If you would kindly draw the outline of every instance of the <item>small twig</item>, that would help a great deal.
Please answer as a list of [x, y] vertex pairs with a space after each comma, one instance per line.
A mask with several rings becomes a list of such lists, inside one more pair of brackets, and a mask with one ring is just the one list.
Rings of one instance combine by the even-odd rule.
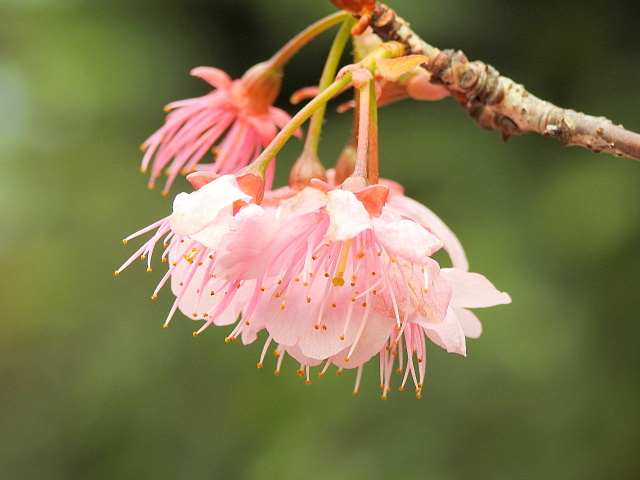
[[584, 147], [594, 152], [605, 152], [618, 156], [640, 160], [640, 135], [615, 125], [605, 117], [595, 117], [571, 110], [558, 107], [531, 94], [521, 85], [508, 78], [501, 76], [495, 68], [480, 61], [470, 62], [462, 51], [441, 50], [428, 44], [412, 31], [408, 23], [396, 15], [392, 8], [377, 2], [369, 22], [375, 33], [387, 41], [394, 40], [401, 42], [407, 48], [407, 53], [425, 55], [429, 60], [426, 68], [432, 75], [432, 82], [444, 85], [476, 121], [481, 127], [500, 131], [504, 140], [510, 136], [532, 131], [558, 139], [565, 145], [575, 145]]

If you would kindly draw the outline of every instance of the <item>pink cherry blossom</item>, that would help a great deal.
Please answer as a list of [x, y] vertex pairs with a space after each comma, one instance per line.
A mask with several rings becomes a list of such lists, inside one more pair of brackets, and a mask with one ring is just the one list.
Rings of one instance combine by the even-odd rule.
[[[152, 237], [115, 272], [118, 274], [139, 257], [147, 260], [147, 270], [151, 272], [151, 262], [157, 243], [161, 241], [164, 249], [161, 258], [163, 263], [169, 262], [169, 268], [153, 293], [152, 299], [156, 297], [163, 285], [171, 278], [172, 289], [176, 299], [165, 323], [167, 325], [178, 307], [186, 315], [196, 319], [203, 319], [214, 313], [218, 324], [227, 324], [234, 323], [245, 304], [244, 299], [236, 298], [235, 290], [221, 302], [217, 299], [225, 296], [224, 292], [236, 286], [237, 282], [216, 278], [215, 273], [220, 249], [225, 234], [231, 232], [237, 219], [234, 213], [234, 204], [239, 201], [249, 202], [252, 198], [241, 190], [234, 176], [227, 174], [204, 185], [198, 190], [189, 194], [181, 193], [174, 199], [173, 214], [127, 237], [124, 242], [151, 231], [156, 230]], [[262, 210], [257, 205], [248, 204], [238, 214], [246, 214], [242, 211]], [[216, 290], [223, 292], [213, 300]]]
[[[286, 124], [290, 118], [288, 114], [272, 105], [279, 91], [280, 83], [279, 73], [272, 71], [267, 64], [258, 64], [247, 72], [242, 78], [234, 81], [223, 71], [208, 66], [192, 69], [191, 74], [208, 82], [215, 90], [204, 96], [170, 103], [166, 108], [169, 113], [163, 126], [145, 141], [142, 146], [145, 152], [141, 169], [145, 172], [152, 163], [149, 187], [153, 188], [156, 180], [166, 167], [168, 178], [162, 193], [166, 194], [178, 174], [191, 172], [196, 169], [207, 170], [222, 174], [234, 173], [256, 158], [264, 147], [272, 141], [279, 129]], [[215, 154], [215, 162], [207, 165], [198, 164], [212, 148]]]
[[400, 390], [404, 389], [405, 384], [410, 377], [413, 381], [418, 397], [423, 387], [426, 368], [426, 338], [451, 353], [457, 353], [466, 356], [466, 337], [477, 338], [481, 332], [481, 325], [477, 317], [467, 308], [480, 308], [510, 303], [511, 299], [509, 295], [496, 289], [490, 281], [480, 274], [472, 273], [457, 268], [443, 269], [439, 273], [450, 284], [453, 290], [447, 313], [443, 321], [434, 323], [423, 317], [413, 316], [401, 331], [394, 331], [385, 348], [380, 354], [381, 366], [381, 383], [384, 398], [389, 390], [393, 373], [404, 374]]
[[[269, 336], [267, 343], [275, 340], [280, 357], [286, 352], [301, 363], [301, 371], [324, 362], [343, 368], [360, 367], [384, 347], [395, 329], [400, 329], [412, 318], [420, 318], [429, 323], [437, 324], [446, 318], [452, 287], [439, 275], [439, 265], [429, 257], [442, 246], [442, 242], [425, 228], [384, 209], [381, 205], [370, 205], [351, 192], [342, 190], [325, 191], [308, 186], [296, 196], [282, 202], [278, 210], [247, 222], [238, 223], [232, 239], [226, 245], [227, 253], [219, 260], [228, 277], [256, 281], [268, 292], [250, 315], [242, 316], [252, 325], [260, 315]], [[239, 324], [233, 335], [244, 335], [244, 325]], [[366, 207], [375, 212], [380, 209], [380, 216], [372, 216]], [[364, 194], [361, 198], [369, 199], [377, 196]]]

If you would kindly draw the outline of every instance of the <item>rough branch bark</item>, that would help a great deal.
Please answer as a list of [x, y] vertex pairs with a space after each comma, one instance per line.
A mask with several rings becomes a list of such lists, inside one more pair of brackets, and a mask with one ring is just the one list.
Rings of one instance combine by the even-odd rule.
[[575, 145], [584, 147], [594, 152], [605, 152], [618, 156], [640, 160], [640, 135], [615, 125], [605, 117], [595, 117], [571, 110], [558, 107], [531, 94], [521, 85], [508, 78], [501, 76], [495, 68], [480, 61], [469, 61], [462, 51], [441, 50], [428, 44], [412, 31], [408, 23], [396, 15], [392, 9], [378, 2], [370, 15], [369, 23], [375, 33], [387, 41], [394, 40], [403, 43], [408, 53], [425, 55], [429, 60], [426, 68], [432, 75], [432, 82], [443, 84], [477, 122], [481, 127], [500, 131], [503, 139], [527, 132], [536, 132], [559, 140], [565, 145]]

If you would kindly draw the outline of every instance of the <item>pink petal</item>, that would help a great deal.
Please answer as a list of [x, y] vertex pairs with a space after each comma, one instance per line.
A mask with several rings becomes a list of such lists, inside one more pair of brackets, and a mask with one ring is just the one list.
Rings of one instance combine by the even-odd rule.
[[[343, 350], [330, 358], [331, 362], [339, 367], [348, 368], [355, 368], [365, 363], [382, 350], [396, 325], [394, 319], [375, 311], [371, 311], [362, 334], [355, 347], [354, 351], [350, 354], [350, 347]], [[349, 355], [349, 362], [344, 360]]]
[[192, 185], [196, 190], [207, 184], [220, 177], [220, 175], [216, 173], [208, 171], [196, 171], [186, 176], [186, 178]]
[[[422, 270], [415, 266], [413, 266], [412, 275], [412, 283], [410, 283], [412, 294], [416, 296], [415, 302], [417, 315], [419, 315], [417, 322], [425, 325], [436, 323], [440, 323], [446, 316], [452, 296], [452, 287], [440, 274], [440, 268], [436, 261], [430, 259], [427, 264]], [[424, 270], [428, 273], [428, 285], [424, 285], [424, 273], [421, 271]]]
[[317, 359], [309, 357], [303, 354], [300, 348], [296, 345], [293, 345], [284, 347], [285, 352], [297, 361], [301, 363], [302, 365], [311, 367], [316, 366], [322, 363], [324, 359]]
[[191, 70], [190, 75], [199, 77], [218, 89], [227, 89], [231, 87], [232, 81], [231, 77], [223, 71], [219, 69], [211, 67], [198, 67]]
[[[250, 218], [245, 220], [240, 214], [236, 215], [237, 220], [236, 229], [230, 241], [226, 246], [227, 252], [220, 260], [221, 267], [225, 269], [229, 278], [264, 278], [276, 275], [281, 271], [283, 263], [290, 262], [295, 252], [291, 250], [291, 239], [306, 236], [317, 224], [316, 217], [312, 215], [301, 216], [290, 218], [286, 221], [276, 218], [275, 213], [271, 212], [259, 218]], [[248, 205], [239, 212], [242, 213], [252, 205]]]

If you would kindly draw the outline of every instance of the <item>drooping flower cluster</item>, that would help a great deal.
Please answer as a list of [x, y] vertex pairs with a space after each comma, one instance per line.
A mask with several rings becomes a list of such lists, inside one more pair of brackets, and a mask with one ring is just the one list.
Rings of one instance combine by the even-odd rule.
[[[427, 208], [404, 195], [401, 185], [377, 178], [377, 131], [369, 105], [382, 80], [387, 86], [409, 80], [423, 59], [415, 56], [404, 57], [397, 45], [382, 44], [371, 51], [363, 60], [343, 70], [330, 86], [325, 80], [335, 75], [335, 65], [327, 68], [314, 99], [293, 119], [271, 106], [279, 88], [279, 69], [277, 84], [270, 82], [275, 71], [272, 64], [260, 64], [235, 83], [217, 69], [196, 69], [195, 73], [219, 89], [203, 98], [174, 103], [165, 125], [146, 142], [145, 168], [154, 157], [151, 183], [171, 161], [167, 189], [178, 173], [193, 170], [205, 153], [217, 144], [217, 162], [187, 177], [196, 190], [176, 195], [171, 215], [126, 238], [124, 242], [153, 231], [151, 238], [116, 271], [116, 275], [139, 257], [146, 260], [149, 272], [157, 249], [168, 268], [153, 294], [154, 299], [168, 281], [176, 298], [165, 323], [166, 327], [177, 310], [203, 324], [193, 333], [196, 337], [211, 325], [231, 327], [227, 342], [241, 337], [243, 344], [253, 343], [264, 330], [266, 341], [258, 366], [262, 366], [271, 343], [275, 341], [278, 373], [286, 353], [300, 363], [298, 373], [310, 383], [310, 368], [320, 366], [321, 377], [332, 364], [341, 369], [358, 368], [354, 393], [358, 391], [363, 365], [378, 354], [380, 365], [380, 384], [385, 399], [396, 372], [402, 375], [400, 390], [407, 381], [413, 382], [419, 397], [424, 383], [427, 339], [451, 352], [466, 355], [466, 337], [479, 337], [482, 325], [469, 308], [481, 308], [510, 302], [510, 296], [497, 290], [483, 275], [468, 272], [468, 263], [460, 242], [443, 221]], [[341, 156], [339, 182], [335, 171], [324, 171], [315, 154], [324, 105], [331, 97], [350, 84], [361, 91], [355, 114], [360, 116], [351, 156]], [[314, 115], [303, 153], [291, 172], [290, 186], [272, 191], [273, 156], [309, 115]], [[453, 268], [442, 268], [431, 256], [442, 247], [449, 254]], [[347, 18], [333, 46], [345, 43], [354, 19]], [[323, 25], [336, 24], [335, 17]]]
[[480, 323], [468, 309], [510, 302], [508, 295], [497, 291], [484, 277], [459, 268], [443, 269], [430, 256], [445, 243], [426, 227], [411, 218], [417, 216], [411, 208], [434, 220], [434, 231], [451, 240], [449, 247], [458, 263], [466, 263], [464, 254], [452, 233], [429, 211], [397, 193], [387, 202], [388, 186], [376, 185], [355, 193], [331, 187], [318, 181], [292, 196], [292, 191], [270, 193], [262, 206], [249, 202], [252, 198], [241, 190], [235, 177], [228, 175], [216, 179], [190, 194], [180, 194], [175, 198], [173, 214], [127, 239], [154, 229], [156, 233], [120, 270], [142, 254], [150, 264], [156, 243], [164, 241], [163, 260], [168, 260], [169, 268], [153, 295], [170, 279], [175, 301], [166, 323], [178, 308], [188, 317], [205, 321], [195, 336], [212, 324], [221, 326], [237, 323], [228, 339], [242, 338], [245, 344], [255, 341], [259, 332], [266, 329], [268, 335], [267, 344], [274, 340], [281, 359], [285, 352], [297, 360], [308, 380], [309, 368], [325, 362], [323, 373], [331, 363], [343, 368], [360, 367], [374, 356], [380, 354], [382, 387], [389, 388], [393, 366], [402, 361], [391, 353], [406, 348], [403, 385], [410, 374], [419, 390], [424, 380], [425, 337], [451, 352], [465, 354], [465, 336], [477, 337], [480, 333]]

